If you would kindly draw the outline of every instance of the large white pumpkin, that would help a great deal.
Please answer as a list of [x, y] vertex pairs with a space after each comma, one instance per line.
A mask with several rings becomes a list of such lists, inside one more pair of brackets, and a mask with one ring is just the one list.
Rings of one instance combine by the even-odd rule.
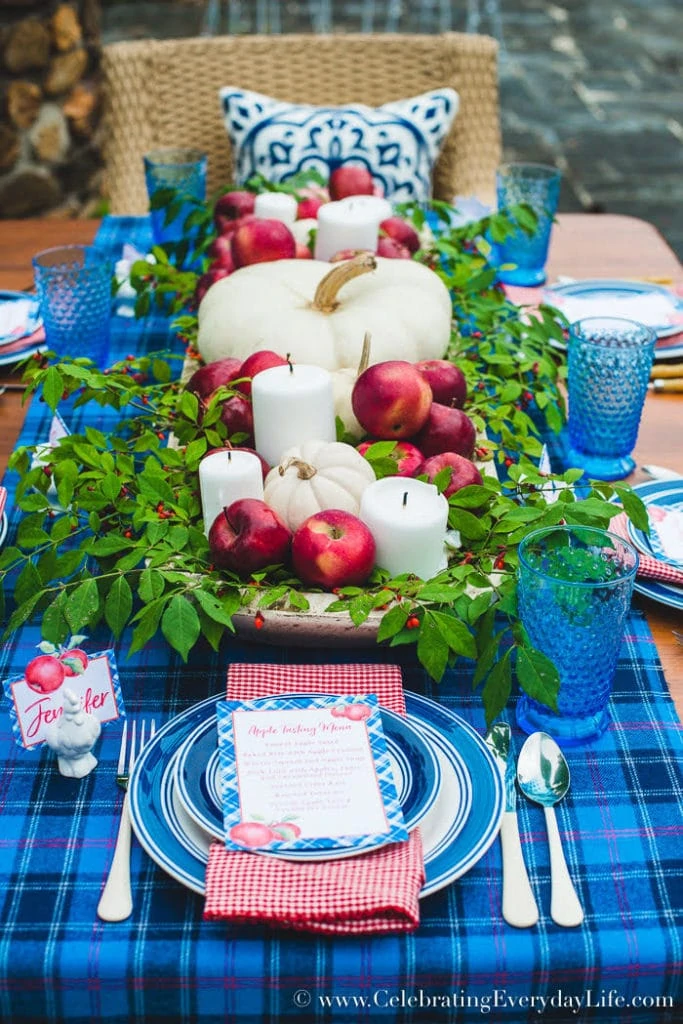
[[311, 515], [327, 509], [338, 509], [357, 515], [360, 507], [360, 498], [366, 487], [375, 480], [375, 474], [369, 462], [352, 446], [344, 443], [313, 440], [286, 451], [281, 458], [280, 465], [270, 470], [264, 484], [264, 499], [281, 517], [293, 532]]
[[332, 266], [326, 262], [311, 260], [285, 260], [249, 265], [216, 282], [207, 292], [199, 307], [198, 351], [207, 363], [230, 356], [242, 359], [260, 349], [270, 349], [297, 362], [318, 365], [333, 372], [342, 369], [357, 370], [365, 333], [372, 334], [370, 363], [398, 359], [412, 362], [443, 357], [450, 339], [452, 309], [448, 290], [436, 273], [414, 260], [382, 259], [367, 254]]

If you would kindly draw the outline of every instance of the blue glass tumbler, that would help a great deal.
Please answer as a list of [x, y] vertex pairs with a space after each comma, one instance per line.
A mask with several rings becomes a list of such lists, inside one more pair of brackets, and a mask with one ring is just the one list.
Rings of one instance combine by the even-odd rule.
[[518, 596], [519, 615], [533, 645], [554, 663], [560, 678], [557, 713], [523, 693], [516, 704], [517, 723], [525, 732], [544, 731], [565, 746], [577, 745], [599, 737], [609, 723], [608, 703], [617, 663], [625, 618], [629, 610], [638, 561], [637, 550], [616, 534], [590, 527], [547, 527], [529, 534], [519, 545]]
[[630, 454], [635, 446], [655, 349], [656, 335], [652, 329], [636, 322], [615, 317], [590, 317], [575, 323], [570, 326], [568, 349], [569, 449], [566, 462], [569, 466], [583, 468], [589, 476], [602, 480], [616, 480], [627, 476], [636, 466]]
[[[207, 155], [198, 150], [177, 148], [165, 148], [147, 153], [144, 157], [145, 179], [150, 202], [155, 194], [162, 190], [175, 190], [178, 194], [178, 198], [185, 197], [189, 200], [204, 201], [206, 196]], [[151, 209], [151, 223], [154, 242], [160, 245], [191, 241], [191, 233], [185, 229], [185, 220], [195, 207], [192, 202], [186, 202], [172, 219], [167, 220], [167, 208]]]
[[113, 260], [104, 252], [93, 246], [70, 245], [41, 251], [32, 258], [34, 277], [48, 346], [59, 357], [88, 357], [100, 368], [105, 367], [108, 353], [112, 299]]
[[496, 179], [498, 210], [501, 212], [519, 204], [527, 204], [533, 209], [537, 217], [536, 229], [531, 235], [520, 228], [508, 235], [503, 242], [496, 243], [495, 259], [499, 267], [498, 278], [503, 283], [525, 286], [541, 285], [546, 279], [545, 269], [553, 220], [557, 209], [560, 190], [561, 174], [555, 167], [530, 163], [507, 163], [498, 168]]

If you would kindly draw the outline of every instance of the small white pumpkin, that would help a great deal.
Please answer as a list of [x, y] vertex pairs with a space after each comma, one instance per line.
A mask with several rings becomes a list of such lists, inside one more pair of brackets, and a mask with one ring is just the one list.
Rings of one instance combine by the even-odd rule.
[[377, 258], [367, 253], [334, 265], [317, 260], [282, 260], [245, 266], [213, 284], [199, 306], [198, 350], [206, 363], [232, 356], [243, 360], [256, 350], [271, 349], [300, 363], [317, 365], [332, 371], [358, 368], [365, 332], [372, 334], [372, 363], [396, 359], [412, 362], [443, 357], [450, 339], [452, 310], [448, 290], [436, 273], [416, 261]]
[[360, 498], [366, 487], [375, 480], [375, 474], [369, 462], [352, 446], [341, 442], [314, 441], [286, 450], [279, 465], [270, 470], [264, 485], [264, 501], [278, 513], [293, 532], [310, 516], [326, 509], [339, 509], [357, 515], [360, 507]]

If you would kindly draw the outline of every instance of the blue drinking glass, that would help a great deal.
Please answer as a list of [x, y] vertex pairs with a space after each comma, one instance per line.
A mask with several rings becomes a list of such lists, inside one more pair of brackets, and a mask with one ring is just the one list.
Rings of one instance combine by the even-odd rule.
[[113, 261], [106, 253], [93, 246], [71, 245], [44, 250], [33, 257], [34, 277], [48, 346], [60, 357], [88, 357], [101, 368], [105, 367], [108, 353], [112, 299], [111, 288]]
[[151, 223], [154, 242], [159, 245], [179, 243], [183, 241], [191, 241], [192, 233], [187, 231], [185, 227], [186, 218], [196, 207], [190, 200], [204, 201], [206, 196], [207, 160], [206, 154], [194, 149], [168, 148], [153, 151], [144, 155], [145, 181], [150, 202], [156, 193], [162, 190], [173, 190], [178, 193], [178, 198], [185, 197], [189, 201], [184, 203], [176, 216], [167, 222], [167, 208], [151, 209]]
[[590, 317], [572, 324], [569, 331], [568, 360], [569, 431], [570, 447], [567, 458], [567, 465], [584, 469], [589, 476], [602, 480], [616, 480], [627, 476], [636, 466], [630, 454], [635, 446], [655, 349], [656, 335], [651, 328], [630, 320], [613, 317]]
[[[527, 204], [533, 209], [537, 217], [536, 230], [531, 234], [525, 232], [521, 227], [495, 246], [495, 259], [499, 267], [498, 278], [503, 283], [525, 286], [541, 285], [546, 279], [545, 269], [553, 221], [558, 205], [561, 178], [561, 174], [555, 167], [530, 163], [507, 163], [498, 168], [496, 179], [498, 210], [501, 212], [519, 204]], [[501, 265], [512, 265], [503, 269]]]
[[523, 693], [518, 701], [516, 713], [518, 725], [526, 732], [545, 731], [564, 746], [576, 745], [598, 738], [609, 723], [608, 702], [617, 663], [625, 618], [629, 610], [638, 561], [637, 550], [616, 534], [590, 527], [558, 526], [534, 531], [519, 544], [518, 599], [519, 615], [533, 645], [554, 663], [560, 678], [557, 713]]

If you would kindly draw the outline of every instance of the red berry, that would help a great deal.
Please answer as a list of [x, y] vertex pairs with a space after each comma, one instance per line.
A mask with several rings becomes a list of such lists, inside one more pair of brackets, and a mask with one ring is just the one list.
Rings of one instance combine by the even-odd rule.
[[254, 625], [257, 630], [263, 629], [264, 624], [264, 618], [261, 612], [257, 612], [254, 618]]
[[406, 628], [411, 629], [411, 630], [419, 627], [420, 621], [418, 617], [412, 614], [406, 621]]

